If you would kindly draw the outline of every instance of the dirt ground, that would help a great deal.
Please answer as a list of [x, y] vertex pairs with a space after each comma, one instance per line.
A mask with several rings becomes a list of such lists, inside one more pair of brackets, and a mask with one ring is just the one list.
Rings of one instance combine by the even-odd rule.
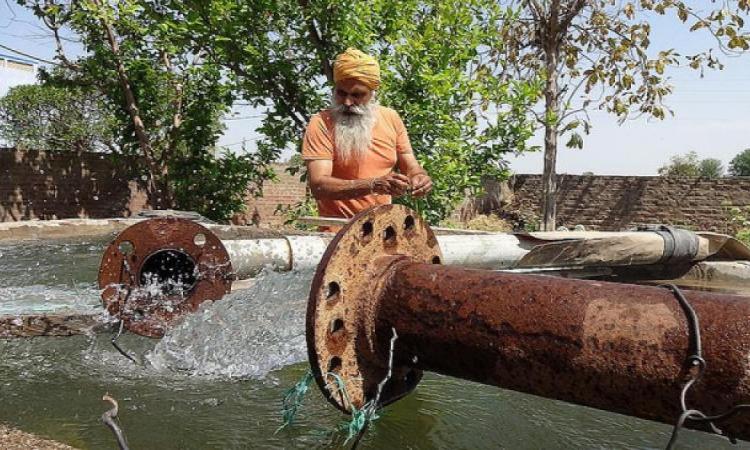
[[4, 450], [27, 450], [31, 449], [38, 450], [75, 450], [75, 448], [54, 441], [41, 438], [35, 436], [9, 427], [0, 423], [0, 448]]

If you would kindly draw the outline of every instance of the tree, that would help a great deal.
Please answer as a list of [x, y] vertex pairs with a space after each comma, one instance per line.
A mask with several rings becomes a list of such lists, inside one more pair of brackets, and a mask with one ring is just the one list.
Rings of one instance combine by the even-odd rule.
[[713, 158], [709, 158], [700, 160], [698, 170], [699, 168], [699, 176], [713, 179], [722, 177], [724, 170], [723, 164], [720, 160]]
[[0, 99], [0, 137], [14, 147], [44, 151], [115, 151], [117, 147], [116, 119], [104, 98], [97, 92], [81, 87], [61, 87], [44, 84], [16, 86], [10, 89], [6, 95]]
[[578, 130], [589, 131], [588, 108], [595, 107], [614, 113], [621, 121], [636, 114], [663, 119], [669, 111], [663, 104], [664, 98], [673, 91], [665, 74], [666, 68], [685, 62], [693, 69], [722, 68], [721, 64], [710, 50], [693, 55], [681, 56], [673, 49], [655, 50], [651, 48], [649, 14], [664, 15], [674, 13], [679, 21], [686, 24], [690, 31], [705, 30], [715, 37], [719, 48], [726, 52], [740, 52], [750, 49], [750, 35], [743, 33], [744, 16], [750, 9], [750, 0], [723, 1], [720, 8], [693, 7], [681, 0], [648, 0], [616, 2], [612, 0], [511, 0], [503, 2], [518, 9], [516, 19], [507, 22], [500, 30], [505, 47], [496, 56], [516, 66], [521, 76], [534, 72], [541, 72], [546, 76], [543, 111], [536, 116], [544, 128], [543, 225], [545, 230], [555, 230], [556, 162], [559, 135], [569, 134], [566, 146], [581, 148], [584, 142]]
[[[89, 86], [99, 92], [115, 113], [121, 145], [118, 154], [139, 156], [144, 163], [144, 175], [148, 185], [149, 196], [155, 207], [193, 209], [210, 218], [226, 220], [234, 208], [240, 208], [248, 187], [259, 189], [263, 180], [273, 175], [269, 165], [276, 153], [262, 151], [241, 157], [217, 155], [216, 143], [223, 128], [220, 119], [228, 110], [233, 101], [231, 85], [222, 69], [209, 59], [205, 48], [192, 45], [193, 41], [179, 25], [182, 15], [181, 11], [169, 11], [158, 3], [142, 0], [123, 0], [113, 4], [99, 0], [68, 2], [49, 0], [18, 0], [21, 4], [31, 9], [53, 33], [57, 43], [57, 60], [63, 69], [49, 78], [49, 83]], [[69, 59], [63, 49], [60, 30], [67, 26], [79, 36], [87, 53], [77, 60]], [[213, 188], [210, 192], [205, 190], [208, 184]]]
[[661, 167], [658, 171], [660, 175], [672, 177], [695, 177], [718, 178], [722, 176], [723, 172], [723, 167], [721, 161], [713, 158], [699, 159], [698, 155], [694, 150], [683, 155], [675, 155], [670, 158], [670, 163]]
[[213, 63], [230, 69], [237, 90], [249, 104], [267, 111], [259, 131], [265, 137], [257, 143], [260, 149], [297, 148], [310, 115], [330, 103], [332, 78], [331, 58], [349, 46], [357, 47], [379, 58], [383, 75], [380, 101], [402, 113], [417, 157], [434, 178], [435, 189], [425, 201], [405, 200], [433, 222], [443, 217], [470, 191], [479, 189], [482, 175], [506, 175], [503, 155], [526, 150], [525, 142], [534, 130], [526, 115], [530, 105], [535, 101], [539, 86], [534, 80], [511, 82], [504, 75], [503, 61], [492, 60], [491, 49], [503, 47], [496, 30], [509, 18], [507, 11], [492, 0], [400, 1], [376, 0], [343, 2], [335, 0], [283, 0], [278, 2], [174, 1], [164, 3], [173, 11], [180, 11], [184, 19], [178, 26], [195, 39], [194, 45], [207, 50]]
[[729, 166], [729, 173], [733, 176], [750, 176], [750, 148], [743, 151], [733, 158]]

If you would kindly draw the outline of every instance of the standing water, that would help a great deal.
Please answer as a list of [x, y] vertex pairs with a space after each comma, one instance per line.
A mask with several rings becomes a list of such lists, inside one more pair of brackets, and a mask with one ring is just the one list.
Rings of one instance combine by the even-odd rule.
[[[117, 446], [111, 433], [98, 419], [109, 406], [100, 399], [107, 392], [120, 402], [120, 422], [132, 449], [184, 449], [341, 447], [346, 436], [334, 430], [347, 418], [330, 406], [312, 384], [294, 425], [279, 431], [281, 397], [307, 370], [303, 317], [312, 273], [261, 274], [250, 289], [234, 292], [219, 302], [204, 306], [158, 341], [127, 334], [118, 343], [136, 357], [137, 365], [124, 358], [109, 343], [109, 335], [0, 339], [0, 422], [84, 449], [110, 449]], [[428, 373], [413, 394], [386, 408], [363, 439], [362, 448], [528, 449], [611, 448], [624, 449], [663, 448], [672, 430], [669, 426]], [[104, 242], [60, 243], [0, 245], [0, 315], [35, 312], [100, 310], [95, 278]], [[718, 437], [686, 430], [681, 433], [678, 448], [739, 448]]]

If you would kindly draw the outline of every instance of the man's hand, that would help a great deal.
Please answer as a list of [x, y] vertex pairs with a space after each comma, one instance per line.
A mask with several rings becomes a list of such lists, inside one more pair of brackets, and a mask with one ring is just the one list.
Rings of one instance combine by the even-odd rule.
[[404, 175], [397, 173], [390, 173], [386, 175], [373, 180], [372, 188], [372, 192], [377, 194], [390, 195], [397, 197], [404, 195], [410, 186], [410, 179]]
[[419, 173], [411, 177], [411, 195], [415, 197], [421, 197], [425, 195], [431, 191], [433, 185], [430, 177], [425, 173]]

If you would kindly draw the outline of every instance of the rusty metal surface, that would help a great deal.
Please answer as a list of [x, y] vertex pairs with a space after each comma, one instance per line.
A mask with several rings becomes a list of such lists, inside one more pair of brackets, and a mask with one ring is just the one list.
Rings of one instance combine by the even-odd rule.
[[[684, 365], [691, 348], [687, 317], [673, 293], [665, 288], [464, 269], [431, 264], [429, 229], [419, 221], [422, 246], [400, 244], [386, 251], [381, 241], [362, 243], [361, 230], [364, 222], [374, 222], [376, 229], [398, 223], [409, 210], [378, 208], [368, 211], [339, 233], [327, 250], [316, 275], [308, 305], [308, 351], [318, 384], [332, 403], [341, 409], [360, 408], [374, 396], [374, 384], [382, 380], [394, 327], [398, 333], [394, 355], [394, 374], [389, 401], [397, 400], [417, 383], [422, 369], [487, 384], [666, 423], [674, 424], [681, 412], [679, 392], [692, 370]], [[710, 415], [722, 413], [739, 403], [750, 403], [750, 298], [686, 290], [687, 299], [699, 317], [706, 371], [689, 393], [686, 405]], [[750, 414], [739, 414], [718, 425], [726, 432], [741, 439], [750, 439]], [[324, 373], [334, 360], [337, 373], [344, 379], [351, 404], [331, 391]], [[340, 289], [329, 290], [330, 282], [343, 282]], [[687, 427], [698, 426], [688, 420]]]
[[[500, 387], [672, 424], [680, 414], [679, 393], [687, 373], [683, 365], [689, 351], [688, 330], [685, 315], [672, 293], [664, 288], [470, 270], [402, 261], [391, 267], [386, 282], [374, 302], [379, 304], [374, 337], [381, 349], [387, 348], [391, 326], [398, 330], [397, 360], [401, 366], [433, 371]], [[723, 412], [738, 403], [750, 403], [750, 326], [750, 298], [690, 291], [686, 295], [700, 319], [704, 357], [708, 363], [707, 371], [691, 392], [687, 401], [710, 415]], [[750, 416], [741, 414], [728, 423], [725, 430], [743, 439], [750, 438]]]
[[67, 336], [85, 334], [103, 330], [107, 325], [101, 314], [32, 314], [0, 316], [0, 338], [30, 337], [39, 336]]
[[[105, 250], [100, 267], [98, 280], [104, 306], [113, 316], [121, 318], [129, 330], [138, 334], [151, 337], [161, 337], [168, 328], [185, 314], [196, 310], [201, 303], [219, 299], [230, 291], [232, 267], [224, 245], [211, 231], [199, 224], [188, 220], [172, 218], [160, 218], [137, 223], [123, 231]], [[178, 266], [195, 269], [184, 274], [170, 274], [192, 285], [185, 289], [164, 292], [147, 285], [144, 268], [155, 270], [176, 271], [174, 261], [179, 262]]]
[[[359, 408], [373, 396], [377, 385], [387, 374], [387, 358], [371, 354], [375, 347], [366, 330], [372, 326], [374, 314], [370, 281], [379, 279], [377, 272], [383, 268], [377, 261], [389, 260], [391, 255], [406, 254], [417, 261], [438, 263], [442, 257], [438, 243], [429, 227], [416, 215], [401, 205], [388, 205], [363, 212], [350, 221], [336, 236], [325, 252], [312, 283], [307, 313], [307, 343], [309, 358], [317, 384], [334, 406], [348, 413], [353, 405]], [[394, 370], [392, 381], [381, 397], [381, 403], [387, 404], [409, 393], [421, 378], [421, 372], [408, 368]], [[348, 400], [338, 391], [333, 377], [328, 372], [334, 373], [345, 383]]]

